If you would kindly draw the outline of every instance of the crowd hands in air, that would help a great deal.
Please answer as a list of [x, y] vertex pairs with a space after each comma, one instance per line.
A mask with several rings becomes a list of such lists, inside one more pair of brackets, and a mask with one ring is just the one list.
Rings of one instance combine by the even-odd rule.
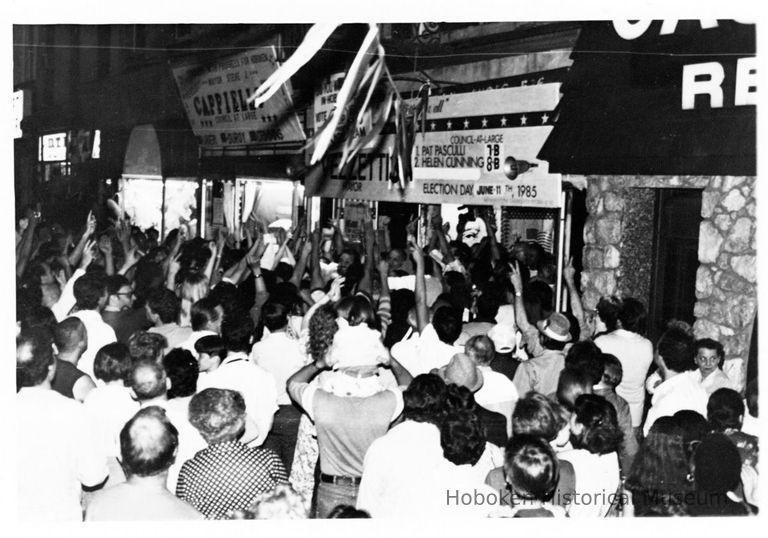
[[[415, 221], [407, 225], [405, 245], [392, 245], [385, 216], [377, 231], [367, 218], [358, 243], [347, 241], [340, 222], [331, 222], [332, 234], [300, 221], [293, 230], [269, 229], [248, 221], [235, 234], [221, 228], [212, 242], [195, 236], [194, 227], [179, 226], [161, 241], [155, 229], [141, 230], [120, 216], [98, 220], [90, 212], [81, 230], [69, 231], [29, 207], [17, 227], [17, 499], [20, 518], [27, 521], [404, 517], [560, 517], [745, 515], [757, 512], [756, 386], [748, 385], [745, 400], [722, 371], [723, 347], [712, 339], [695, 340], [687, 324], [672, 322], [654, 345], [641, 334], [646, 308], [634, 298], [604, 297], [592, 313], [583, 308], [571, 262], [562, 270], [569, 306], [566, 313], [556, 312], [553, 298], [557, 264], [539, 244], [519, 242], [506, 249], [492, 233], [470, 247], [463, 242], [467, 217], [461, 220], [454, 240], [439, 217], [431, 218], [428, 245], [417, 244]], [[488, 210], [481, 218], [492, 232], [496, 221]]]

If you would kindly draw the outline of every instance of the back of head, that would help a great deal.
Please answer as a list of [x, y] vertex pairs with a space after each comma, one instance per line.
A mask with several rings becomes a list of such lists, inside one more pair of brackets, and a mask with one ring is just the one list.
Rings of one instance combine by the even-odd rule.
[[405, 420], [438, 424], [440, 421], [445, 403], [447, 389], [445, 383], [439, 376], [432, 374], [421, 374], [414, 378], [408, 387], [403, 393], [404, 407], [403, 415]]
[[55, 360], [50, 336], [44, 329], [34, 328], [22, 332], [17, 338], [16, 347], [16, 368], [17, 390], [23, 387], [33, 387], [42, 384], [49, 375], [49, 370]]
[[697, 412], [690, 410], [680, 410], [674, 414], [674, 418], [682, 432], [683, 442], [688, 458], [692, 456], [694, 447], [709, 433], [709, 425], [705, 417]]
[[327, 304], [320, 307], [310, 319], [309, 324], [309, 337], [307, 347], [307, 353], [316, 361], [324, 358], [327, 351], [333, 342], [334, 336], [338, 330], [337, 315], [336, 310], [332, 304]]
[[705, 492], [724, 494], [737, 488], [741, 478], [741, 458], [737, 448], [725, 435], [718, 433], [713, 433], [704, 438], [695, 450], [694, 457], [694, 475], [697, 490]]
[[355, 326], [363, 324], [367, 325], [370, 329], [378, 330], [380, 327], [376, 318], [376, 314], [369, 299], [361, 295], [357, 294], [351, 298], [347, 319], [350, 326]]
[[166, 471], [175, 461], [176, 450], [178, 446], [178, 432], [161, 408], [156, 406], [150, 406], [140, 410], [125, 424], [120, 433], [121, 463], [127, 477], [136, 476], [145, 477], [157, 475]]
[[108, 295], [113, 295], [117, 294], [122, 287], [130, 285], [130, 283], [126, 277], [118, 274], [119, 275], [111, 275], [107, 277], [106, 282], [107, 291]]
[[476, 303], [477, 314], [479, 318], [486, 320], [494, 320], [498, 312], [501, 302], [500, 296], [485, 292], [478, 297]]
[[572, 412], [576, 399], [583, 394], [591, 394], [593, 383], [592, 378], [585, 371], [571, 367], [562, 370], [559, 377], [556, 395], [558, 402]]
[[144, 401], [159, 397], [163, 395], [167, 392], [167, 378], [164, 368], [157, 361], [153, 360], [142, 359], [134, 362], [129, 377], [130, 386], [134, 393], [137, 401]]
[[634, 298], [624, 298], [618, 314], [618, 319], [621, 324], [622, 329], [636, 333], [642, 334], [644, 330], [645, 319], [647, 314], [646, 309], [642, 302]]
[[447, 413], [441, 426], [441, 444], [445, 458], [456, 465], [473, 465], [477, 463], [485, 450], [486, 437], [479, 419], [474, 412], [463, 410], [454, 410]]
[[107, 290], [105, 280], [96, 274], [87, 273], [75, 281], [73, 291], [77, 308], [81, 310], [96, 310], [99, 306], [100, 301], [106, 294]]
[[252, 319], [248, 313], [240, 312], [230, 315], [226, 315], [222, 323], [222, 338], [230, 351], [235, 352], [241, 351], [250, 352], [251, 340], [254, 331], [254, 325]]
[[559, 478], [559, 468], [558, 461], [553, 450], [547, 442], [540, 437], [532, 435], [516, 435], [509, 440], [504, 452], [504, 471], [508, 482], [516, 496], [528, 500], [535, 500], [545, 502], [551, 500], [555, 492]]
[[116, 342], [105, 345], [99, 349], [95, 356], [93, 369], [95, 377], [107, 383], [112, 381], [121, 380], [125, 383], [131, 370], [132, 362], [128, 347], [124, 344]]
[[747, 383], [746, 390], [746, 403], [749, 413], [752, 417], [757, 418], [759, 409], [758, 404], [759, 399], [758, 394], [758, 386], [757, 377]]
[[657, 352], [662, 358], [667, 368], [676, 372], [683, 372], [695, 369], [694, 356], [694, 340], [690, 328], [687, 324], [680, 322], [672, 322], [658, 340], [657, 347]]
[[445, 343], [452, 345], [458, 339], [461, 334], [462, 328], [461, 313], [457, 310], [445, 306], [437, 309], [432, 319], [432, 324], [440, 340]]
[[599, 357], [600, 362], [602, 363], [604, 368], [603, 371], [602, 382], [614, 389], [620, 384], [623, 378], [623, 366], [617, 357], [612, 354], [601, 353]]
[[70, 353], [79, 350], [84, 350], [87, 344], [87, 335], [85, 326], [79, 318], [75, 317], [70, 317], [59, 322], [54, 330], [54, 342], [59, 353]]
[[333, 508], [328, 515], [328, 519], [365, 519], [371, 517], [367, 511], [358, 509], [351, 505], [341, 504]]
[[234, 284], [227, 282], [220, 282], [211, 290], [209, 296], [215, 299], [222, 307], [225, 314], [225, 318], [233, 313], [242, 311], [241, 298], [237, 288]]
[[165, 337], [158, 333], [153, 333], [146, 331], [136, 331], [129, 337], [128, 344], [129, 352], [133, 360], [160, 360], [167, 345], [167, 341]]
[[444, 410], [446, 412], [457, 411], [469, 411], [474, 412], [477, 405], [472, 392], [467, 387], [451, 383], [446, 383], [446, 390]]
[[730, 429], [740, 430], [742, 425], [745, 408], [742, 400], [740, 396], [736, 391], [726, 388], [721, 388], [711, 394], [707, 404], [707, 418], [710, 426], [713, 431], [720, 432]]
[[594, 342], [590, 340], [575, 342], [569, 349], [565, 358], [565, 366], [580, 369], [588, 373], [593, 380], [593, 384], [599, 383], [603, 373], [603, 363], [599, 358], [601, 351]]
[[684, 449], [683, 431], [677, 423], [676, 419], [667, 416], [659, 418], [652, 426], [647, 437], [643, 441], [629, 471], [627, 479], [627, 486], [634, 490], [651, 490], [663, 493], [680, 493], [690, 488], [686, 478], [689, 472], [688, 458]]
[[194, 344], [195, 350], [198, 354], [205, 354], [218, 357], [222, 360], [226, 357], [228, 349], [225, 343], [221, 337], [216, 335], [210, 335], [199, 338]]
[[390, 298], [391, 298], [392, 320], [395, 321], [407, 321], [408, 313], [415, 305], [415, 295], [413, 291], [403, 288], [405, 289], [392, 290]]
[[551, 441], [555, 439], [558, 433], [566, 424], [556, 408], [559, 405], [552, 402], [542, 394], [531, 391], [518, 401], [512, 414], [512, 427], [514, 436], [527, 434], [541, 437], [547, 441]]
[[488, 366], [493, 360], [495, 356], [495, 349], [493, 341], [487, 335], [477, 335], [470, 338], [465, 345], [465, 352], [478, 366]]
[[57, 323], [56, 317], [50, 309], [39, 304], [35, 304], [25, 308], [21, 316], [21, 329], [24, 330], [35, 328], [41, 328], [48, 332], [52, 339]]
[[191, 326], [194, 331], [200, 331], [205, 329], [219, 320], [219, 312], [217, 308], [220, 305], [216, 299], [209, 296], [201, 299], [193, 303], [190, 310], [190, 320]]
[[309, 516], [309, 508], [305, 497], [296, 491], [288, 484], [278, 484], [274, 490], [258, 495], [252, 504], [248, 511], [250, 516], [254, 519], [307, 519]]
[[577, 424], [581, 425], [581, 432], [572, 434], [571, 439], [574, 447], [585, 449], [594, 454], [607, 454], [617, 450], [622, 438], [622, 434], [619, 428], [615, 408], [603, 397], [591, 394], [583, 394], [576, 399], [574, 407], [574, 413]]
[[178, 322], [180, 307], [180, 300], [173, 292], [165, 288], [151, 292], [147, 298], [147, 304], [151, 311], [158, 316], [163, 324], [168, 324]]
[[197, 361], [190, 351], [180, 348], [173, 348], [163, 359], [163, 366], [167, 376], [171, 383], [171, 387], [167, 394], [169, 399], [184, 397], [193, 395], [196, 391], [199, 370]]
[[622, 301], [618, 298], [614, 296], [608, 297], [601, 297], [597, 305], [596, 309], [600, 318], [609, 332], [617, 329], [618, 325], [618, 317], [622, 307]]
[[245, 425], [245, 403], [241, 394], [236, 391], [224, 389], [208, 388], [194, 395], [189, 404], [189, 421], [201, 434], [204, 439], [210, 444], [237, 440], [242, 435]]
[[264, 325], [271, 333], [285, 328], [288, 323], [288, 317], [289, 311], [287, 306], [281, 302], [269, 300], [263, 305], [261, 315]]

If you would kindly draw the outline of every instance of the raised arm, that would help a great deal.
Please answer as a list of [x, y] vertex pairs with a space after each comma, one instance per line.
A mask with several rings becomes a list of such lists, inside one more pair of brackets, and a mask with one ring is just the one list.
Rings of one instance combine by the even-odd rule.
[[318, 223], [311, 235], [311, 258], [312, 262], [311, 273], [311, 280], [310, 289], [312, 290], [324, 288], [325, 284], [322, 275], [320, 261], [320, 251], [321, 231]]
[[575, 284], [575, 271], [572, 258], [569, 258], [567, 264], [563, 269], [563, 279], [568, 290], [570, 307], [573, 315], [579, 323], [581, 340], [589, 338], [586, 330], [586, 319], [581, 298]]
[[514, 306], [515, 312], [515, 320], [518, 326], [523, 333], [535, 328], [530, 324], [525, 310], [523, 298], [523, 283], [517, 260], [510, 264], [510, 280], [514, 288], [515, 296], [515, 302]]
[[115, 271], [113, 251], [111, 238], [105, 234], [99, 238], [98, 247], [104, 257], [105, 263], [105, 271], [108, 276], [114, 275]]
[[86, 243], [96, 230], [96, 219], [92, 212], [89, 212], [87, 219], [85, 230], [74, 250], [69, 256], [70, 265], [74, 266], [78, 264], [82, 255]]
[[313, 249], [312, 242], [308, 241], [304, 241], [299, 255], [290, 280], [298, 289], [300, 289], [300, 285]]
[[415, 286], [415, 295], [417, 327], [420, 334], [428, 324], [429, 320], [426, 295], [425, 270], [424, 254], [421, 248], [416, 244], [415, 237], [409, 236], [409, 248], [416, 265]]
[[23, 274], [31, 255], [32, 247], [34, 240], [35, 231], [37, 226], [38, 220], [37, 214], [31, 211], [27, 211], [27, 226], [24, 230], [21, 241], [17, 249], [16, 270], [16, 275], [19, 279]]
[[491, 208], [483, 214], [482, 219], [485, 225], [491, 257], [492, 264], [496, 262], [500, 259], [500, 252], [497, 240], [496, 239], [496, 229], [495, 216], [492, 208]]
[[255, 288], [254, 303], [250, 311], [251, 318], [253, 319], [255, 325], [257, 325], [260, 319], [261, 307], [268, 300], [269, 296], [263, 276], [261, 272], [261, 260], [263, 255], [266, 250], [266, 246], [263, 241], [263, 237], [259, 235], [255, 240], [254, 245], [246, 256], [246, 261], [255, 278]]
[[372, 295], [372, 281], [374, 269], [374, 252], [375, 234], [370, 216], [368, 216], [364, 222], [364, 240], [365, 258], [363, 276], [360, 281], [358, 289]]

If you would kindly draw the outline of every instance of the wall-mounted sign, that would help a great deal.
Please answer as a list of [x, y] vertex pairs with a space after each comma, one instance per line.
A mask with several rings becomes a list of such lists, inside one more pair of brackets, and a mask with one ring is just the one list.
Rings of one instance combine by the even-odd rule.
[[559, 109], [558, 121], [540, 154], [555, 171], [568, 174], [656, 175], [756, 175], [756, 111], [757, 91], [756, 26], [731, 20], [627, 20], [584, 22], [571, 56], [573, 64]]
[[68, 160], [73, 164], [80, 163], [99, 158], [100, 152], [100, 130], [91, 131], [91, 130], [80, 129], [76, 131], [70, 131], [69, 136], [67, 156]]
[[22, 121], [25, 116], [25, 112], [28, 108], [26, 92], [25, 90], [18, 90], [13, 92], [13, 104], [14, 126], [14, 139], [22, 138], [23, 134], [21, 126]]
[[306, 138], [298, 118], [294, 111], [289, 88], [285, 86], [262, 105], [255, 107], [248, 103], [249, 96], [278, 68], [275, 48], [270, 46], [257, 48], [205, 65], [190, 62], [173, 67], [172, 71], [176, 81], [193, 131], [200, 139], [202, 145], [208, 147], [222, 147], [264, 145], [285, 142], [301, 142]]
[[[389, 156], [393, 145], [393, 135], [389, 134], [372, 143], [341, 172], [337, 170], [340, 154], [329, 154], [321, 164], [310, 170], [305, 183], [308, 195], [363, 200], [392, 201], [437, 204], [444, 203], [539, 207], [559, 207], [561, 199], [561, 176], [548, 173], [548, 164], [536, 157], [552, 129], [554, 109], [559, 99], [560, 84], [539, 85], [438, 96], [430, 100], [425, 133], [416, 135], [412, 159], [414, 179], [401, 190], [389, 182], [391, 161]], [[523, 161], [536, 166], [512, 179], [505, 172], [505, 164], [511, 156], [516, 162]]]
[[67, 161], [67, 132], [60, 132], [41, 136], [39, 139], [39, 160], [43, 162]]

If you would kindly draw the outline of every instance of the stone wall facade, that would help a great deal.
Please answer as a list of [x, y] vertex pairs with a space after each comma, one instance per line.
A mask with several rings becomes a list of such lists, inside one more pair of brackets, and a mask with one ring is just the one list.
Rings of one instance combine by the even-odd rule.
[[582, 289], [585, 308], [594, 308], [601, 296], [631, 294], [642, 297], [650, 285], [651, 266], [638, 266], [636, 260], [644, 258], [632, 252], [647, 252], [651, 247], [640, 238], [647, 238], [648, 215], [653, 222], [653, 188], [693, 188], [702, 190], [702, 204], [698, 251], [699, 265], [696, 276], [695, 333], [697, 338], [710, 337], [724, 344], [726, 355], [726, 371], [739, 386], [743, 385], [753, 323], [757, 309], [756, 221], [755, 177], [709, 176], [587, 176], [587, 219], [584, 230]]

